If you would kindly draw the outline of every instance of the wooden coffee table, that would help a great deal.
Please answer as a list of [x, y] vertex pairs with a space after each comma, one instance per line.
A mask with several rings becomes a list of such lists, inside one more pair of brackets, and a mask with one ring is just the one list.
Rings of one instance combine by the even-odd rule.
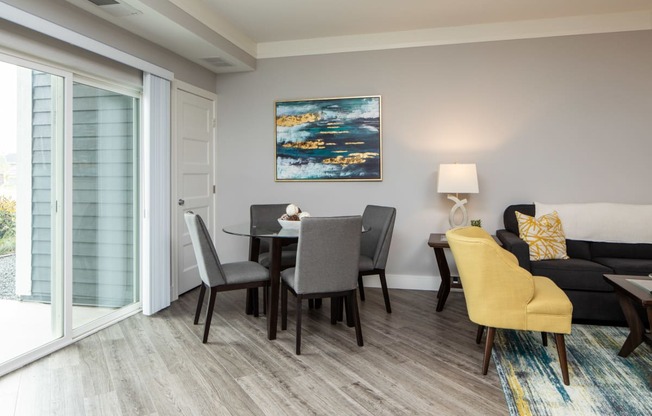
[[648, 321], [652, 328], [652, 294], [643, 288], [628, 280], [652, 280], [646, 276], [620, 275], [605, 274], [604, 278], [614, 287], [630, 330], [630, 333], [620, 351], [618, 355], [622, 357], [626, 357], [642, 343], [645, 342], [652, 346], [652, 337], [650, 333], [647, 333], [643, 321], [637, 312], [635, 305], [640, 305], [646, 310]]

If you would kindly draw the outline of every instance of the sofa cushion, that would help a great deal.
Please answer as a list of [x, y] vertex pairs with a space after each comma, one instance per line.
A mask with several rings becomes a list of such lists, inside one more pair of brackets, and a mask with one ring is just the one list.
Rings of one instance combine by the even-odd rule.
[[594, 259], [594, 261], [610, 268], [613, 269], [616, 274], [646, 275], [652, 273], [652, 259], [642, 259], [620, 258], [613, 258], [599, 257]]
[[517, 211], [523, 214], [531, 216], [535, 215], [535, 204], [519, 204], [517, 205], [511, 205], [506, 208], [504, 212], [503, 217], [504, 224], [506, 229], [514, 234], [519, 235], [518, 221], [517, 221], [515, 213]]
[[566, 247], [568, 256], [572, 258], [576, 258], [580, 259], [591, 260], [591, 242], [585, 241], [566, 239]]
[[614, 273], [613, 269], [601, 264], [587, 260], [570, 258], [565, 260], [544, 260], [531, 263], [532, 275], [547, 276], [552, 280], [563, 290], [585, 290], [592, 291], [609, 292], [613, 291], [613, 287], [604, 280], [603, 274]]
[[591, 242], [591, 253], [593, 258], [612, 258], [635, 259], [647, 259], [652, 260], [652, 244], [638, 244], [618, 243], [596, 242]]
[[544, 215], [536, 218], [516, 211], [515, 213], [519, 227], [519, 237], [529, 244], [530, 261], [553, 259], [569, 259], [566, 250], [566, 241], [561, 222], [556, 212]]

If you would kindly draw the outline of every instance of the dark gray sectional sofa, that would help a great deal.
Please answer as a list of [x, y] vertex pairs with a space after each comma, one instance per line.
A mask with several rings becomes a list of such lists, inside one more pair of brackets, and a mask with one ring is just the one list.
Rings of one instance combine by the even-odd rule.
[[[528, 244], [519, 237], [518, 224], [515, 214], [515, 210], [530, 216], [535, 216], [535, 204], [523, 204], [506, 207], [504, 214], [505, 229], [497, 231], [497, 235], [504, 247], [516, 256], [521, 266], [535, 275], [549, 277], [566, 293], [573, 304], [573, 322], [582, 323], [599, 323], [625, 325], [625, 319], [616, 296], [611, 286], [603, 279], [603, 274], [647, 275], [652, 272], [652, 244], [635, 244], [566, 240], [568, 260], [550, 260], [530, 261]], [[648, 223], [641, 226], [652, 226]]]

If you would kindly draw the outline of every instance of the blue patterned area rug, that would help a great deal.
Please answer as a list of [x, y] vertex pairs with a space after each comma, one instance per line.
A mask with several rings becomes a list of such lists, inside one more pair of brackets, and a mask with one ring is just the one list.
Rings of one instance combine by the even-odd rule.
[[492, 357], [496, 365], [511, 415], [652, 415], [652, 391], [649, 384], [652, 371], [652, 348], [644, 343], [625, 359], [617, 355], [629, 332], [628, 328], [584, 325], [573, 325], [572, 334], [565, 337], [571, 386], [565, 386], [562, 380], [557, 351], [553, 338], [549, 336], [548, 347], [543, 346], [540, 333], [519, 331], [497, 330]]

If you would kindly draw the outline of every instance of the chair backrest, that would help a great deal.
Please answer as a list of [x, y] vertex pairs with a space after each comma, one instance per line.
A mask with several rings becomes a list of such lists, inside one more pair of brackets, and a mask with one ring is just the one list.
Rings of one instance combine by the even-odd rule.
[[534, 284], [532, 276], [529, 272], [519, 266], [515, 256], [498, 245], [490, 235], [481, 228], [470, 226], [451, 230], [446, 233], [460, 276], [466, 301], [469, 318], [474, 322], [481, 325], [504, 328], [511, 328], [526, 327], [526, 308], [534, 294]]
[[360, 216], [348, 216], [344, 217], [316, 217], [304, 218], [301, 223], [295, 274], [294, 288], [298, 294], [311, 293], [325, 293], [352, 290], [357, 287], [357, 281], [362, 221]]
[[384, 269], [386, 265], [393, 232], [396, 215], [396, 209], [392, 207], [388, 207], [372, 205], [367, 205], [363, 213], [362, 225], [370, 230], [362, 234], [360, 254], [373, 259], [374, 268], [379, 269]]
[[225, 276], [220, 262], [211, 238], [203, 220], [198, 214], [189, 211], [184, 214], [184, 218], [188, 228], [195, 255], [200, 276], [203, 282], [211, 287], [222, 285], [226, 283]]
[[[263, 226], [268, 225], [273, 228], [279, 226], [277, 219], [281, 217], [286, 212], [286, 208], [289, 203], [285, 204], [254, 204], [250, 206], [250, 226]], [[270, 249], [269, 241], [262, 239], [260, 242], [260, 253], [268, 252]]]

